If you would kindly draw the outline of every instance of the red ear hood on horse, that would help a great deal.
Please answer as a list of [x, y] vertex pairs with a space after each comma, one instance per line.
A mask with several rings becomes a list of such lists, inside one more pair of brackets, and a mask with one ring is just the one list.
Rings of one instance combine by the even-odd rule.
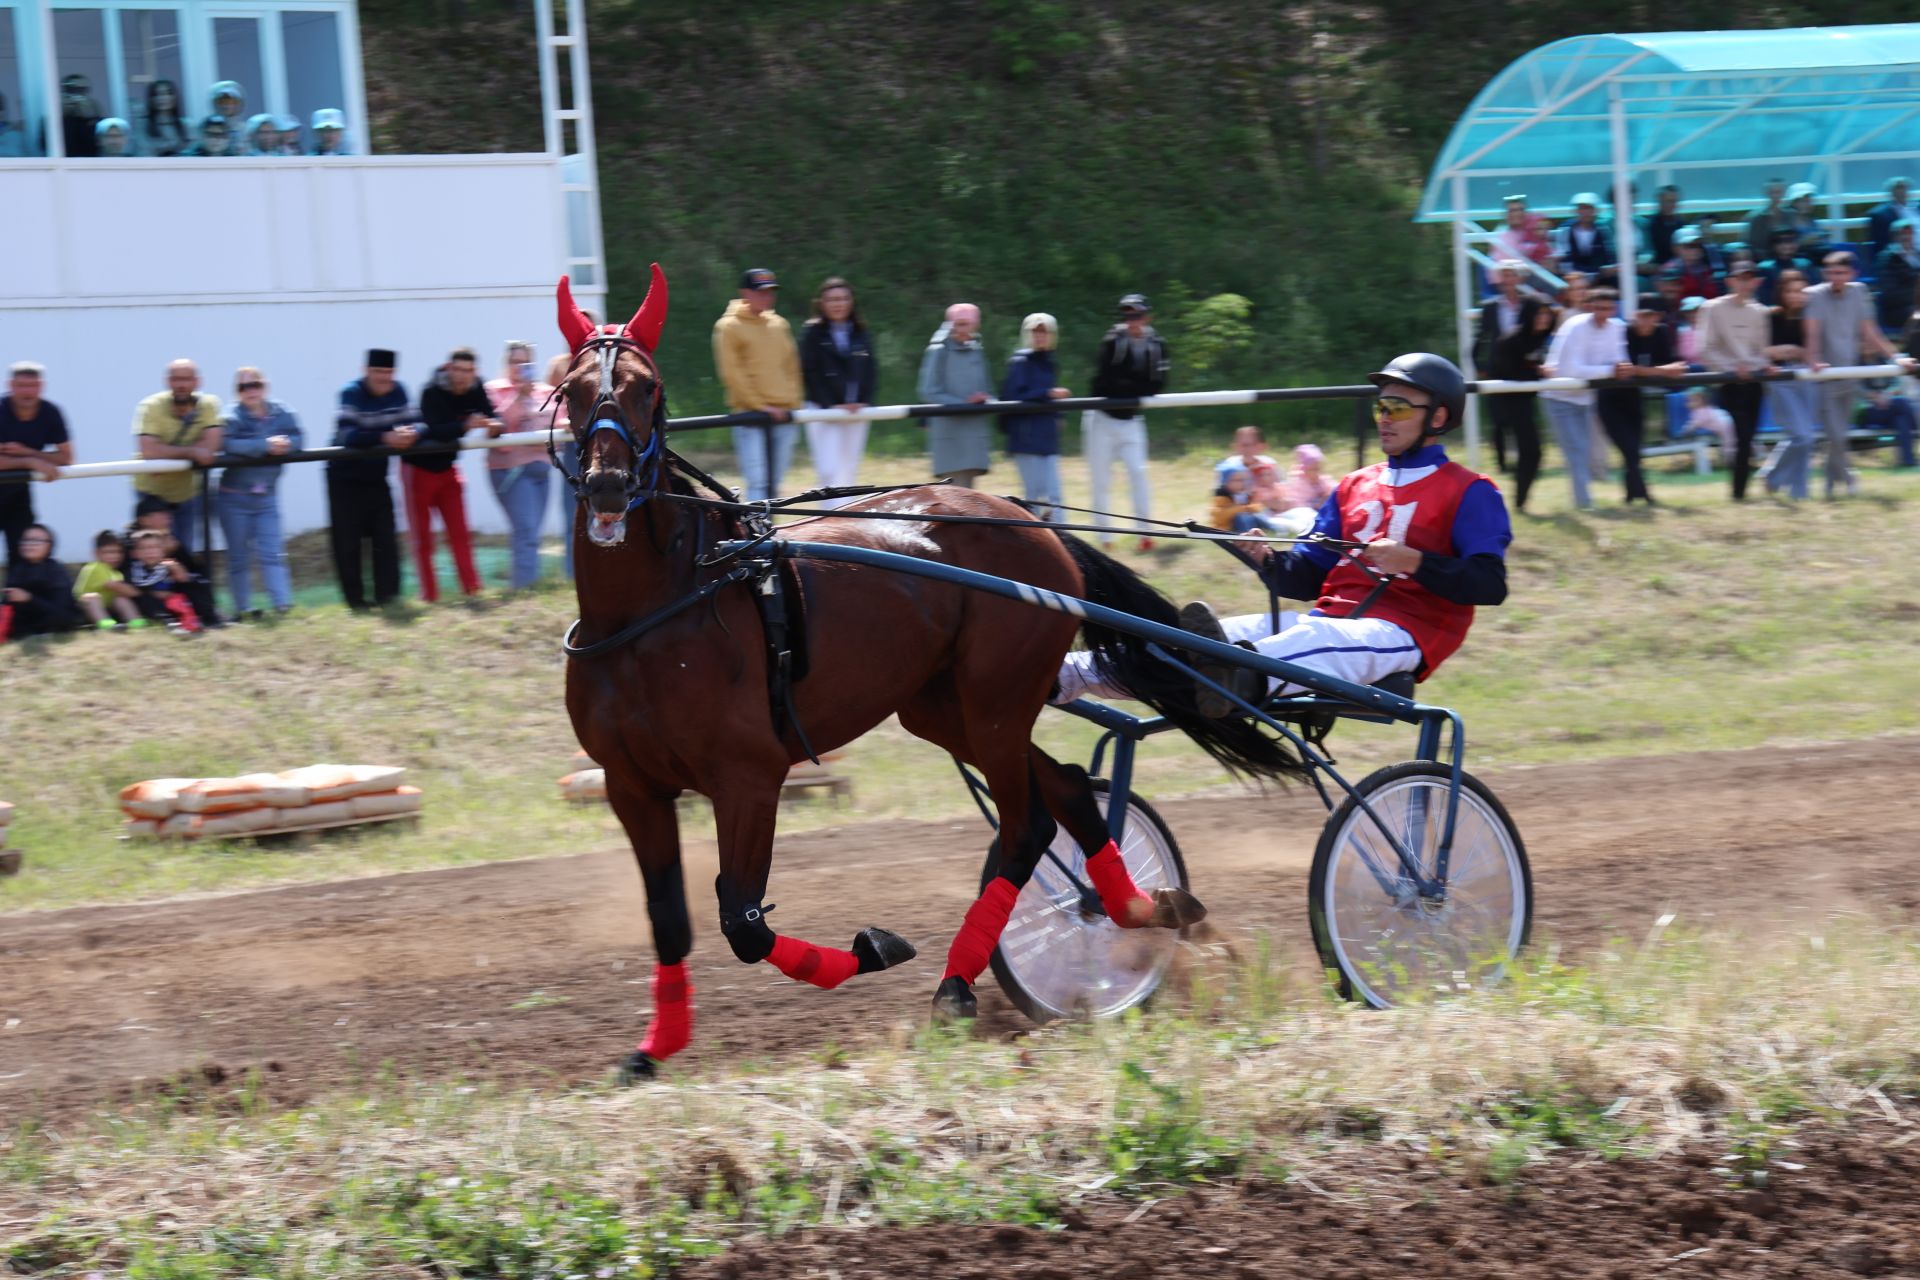
[[651, 265], [651, 277], [648, 291], [642, 303], [623, 332], [650, 354], [654, 352], [659, 341], [668, 310], [669, 289], [664, 273], [657, 262]]
[[558, 316], [559, 327], [571, 353], [577, 354], [586, 341], [593, 335], [594, 326], [585, 314], [576, 304], [571, 293], [569, 277], [562, 275], [557, 288]]

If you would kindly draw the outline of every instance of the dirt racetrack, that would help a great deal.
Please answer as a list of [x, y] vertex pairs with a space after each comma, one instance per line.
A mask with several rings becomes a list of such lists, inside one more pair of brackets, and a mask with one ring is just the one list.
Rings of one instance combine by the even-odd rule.
[[[602, 1077], [644, 1029], [652, 955], [637, 876], [625, 851], [621, 850], [143, 905], [0, 917], [0, 950], [8, 977], [0, 1006], [0, 1114], [54, 1116], [199, 1072], [216, 1079], [259, 1065], [275, 1098], [290, 1101], [368, 1077], [386, 1065], [403, 1074], [563, 1081]], [[1912, 914], [1919, 905], [1920, 810], [1905, 799], [1920, 765], [1920, 738], [1511, 769], [1487, 776], [1518, 822], [1535, 864], [1537, 938], [1577, 950], [1615, 936], [1640, 937], [1663, 912], [1704, 927], [1740, 925], [1762, 941], [1768, 928], [1838, 913]], [[694, 1046], [676, 1065], [776, 1058], [893, 1035], [923, 1018], [949, 940], [974, 892], [986, 835], [979, 820], [954, 823], [871, 822], [782, 840], [770, 892], [779, 930], [840, 945], [866, 923], [894, 928], [922, 948], [918, 962], [823, 994], [735, 962], [713, 925], [711, 845], [688, 844], [697, 938], [693, 959], [698, 1011]], [[1271, 929], [1294, 964], [1311, 965], [1304, 906], [1308, 859], [1323, 816], [1309, 793], [1193, 799], [1159, 806], [1186, 852], [1195, 889], [1228, 940]], [[989, 1031], [1025, 1025], [987, 980], [981, 1018]]]

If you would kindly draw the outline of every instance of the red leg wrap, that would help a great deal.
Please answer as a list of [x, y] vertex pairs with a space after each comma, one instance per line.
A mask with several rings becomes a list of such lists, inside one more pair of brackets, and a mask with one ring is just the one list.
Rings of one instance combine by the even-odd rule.
[[850, 951], [823, 947], [783, 935], [776, 938], [767, 960], [787, 977], [829, 990], [839, 986], [858, 971], [858, 960]]
[[656, 1061], [662, 1061], [685, 1048], [690, 1040], [692, 1017], [691, 985], [684, 961], [671, 965], [658, 964], [651, 983], [655, 1006], [653, 1017], [645, 1037], [638, 1046], [639, 1052]]
[[1086, 860], [1086, 871], [1108, 915], [1118, 927], [1131, 928], [1143, 926], [1152, 915], [1152, 900], [1135, 884], [1114, 842], [1110, 840], [1100, 851]]
[[1003, 877], [996, 877], [966, 913], [963, 923], [950, 948], [943, 978], [959, 976], [972, 985], [986, 968], [1019, 895], [1020, 889]]

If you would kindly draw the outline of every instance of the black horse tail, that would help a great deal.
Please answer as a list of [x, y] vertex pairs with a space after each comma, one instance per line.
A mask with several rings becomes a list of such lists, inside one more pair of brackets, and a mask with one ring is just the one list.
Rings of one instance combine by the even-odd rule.
[[[1149, 653], [1148, 640], [1089, 620], [1082, 625], [1081, 636], [1105, 677], [1166, 718], [1232, 773], [1256, 778], [1282, 780], [1306, 777], [1308, 769], [1287, 744], [1263, 731], [1256, 722], [1243, 717], [1211, 718], [1199, 712], [1193, 678]], [[1078, 538], [1059, 533], [1082, 576], [1085, 599], [1169, 627], [1179, 626], [1176, 606], [1126, 566]]]

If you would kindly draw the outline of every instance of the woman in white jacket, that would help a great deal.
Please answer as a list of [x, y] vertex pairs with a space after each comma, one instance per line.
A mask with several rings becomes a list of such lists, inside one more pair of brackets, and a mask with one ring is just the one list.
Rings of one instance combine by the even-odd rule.
[[[1587, 293], [1584, 313], [1568, 319], [1555, 334], [1542, 370], [1544, 377], [1595, 380], [1613, 377], [1619, 365], [1627, 362], [1626, 327], [1617, 317], [1617, 292], [1602, 287]], [[1592, 506], [1589, 488], [1594, 465], [1593, 448], [1595, 393], [1592, 389], [1542, 391], [1540, 395], [1566, 463], [1576, 507], [1584, 511]]]

